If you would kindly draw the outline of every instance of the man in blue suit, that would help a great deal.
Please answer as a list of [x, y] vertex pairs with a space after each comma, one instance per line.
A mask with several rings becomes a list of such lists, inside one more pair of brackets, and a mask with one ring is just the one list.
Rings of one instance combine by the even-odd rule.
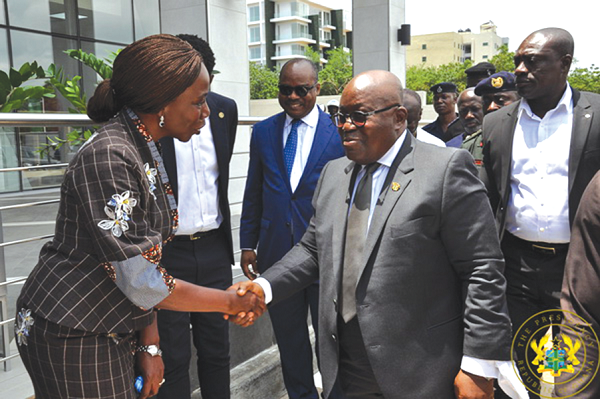
[[[250, 279], [256, 278], [258, 272], [263, 272], [284, 256], [303, 236], [313, 212], [311, 201], [320, 174], [326, 162], [344, 156], [340, 138], [328, 115], [316, 107], [316, 98], [320, 90], [317, 67], [310, 60], [298, 58], [288, 61], [281, 70], [279, 82], [279, 102], [285, 112], [273, 116], [255, 125], [250, 144], [250, 161], [243, 203], [240, 232], [241, 264], [245, 274]], [[312, 350], [309, 339], [307, 316], [309, 307], [315, 334], [318, 329], [318, 281], [289, 298], [268, 309], [280, 352], [284, 382], [290, 399], [319, 398], [313, 381]]]

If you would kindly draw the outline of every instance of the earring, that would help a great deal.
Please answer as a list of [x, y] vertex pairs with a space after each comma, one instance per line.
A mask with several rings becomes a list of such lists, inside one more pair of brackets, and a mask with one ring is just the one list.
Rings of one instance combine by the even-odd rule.
[[165, 125], [165, 120], [164, 115], [161, 115], [159, 121], [158, 125], [159, 125], [160, 128], [163, 128]]

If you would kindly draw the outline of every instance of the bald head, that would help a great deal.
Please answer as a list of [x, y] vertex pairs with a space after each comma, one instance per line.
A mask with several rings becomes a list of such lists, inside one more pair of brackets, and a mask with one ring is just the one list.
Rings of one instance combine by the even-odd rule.
[[340, 111], [343, 123], [338, 123], [339, 131], [347, 157], [362, 165], [378, 161], [394, 144], [398, 138], [406, 129], [407, 110], [402, 106], [402, 84], [396, 76], [388, 71], [375, 70], [362, 73], [351, 80], [343, 91], [340, 102]]
[[406, 109], [408, 113], [407, 120], [407, 127], [411, 133], [415, 134], [418, 124], [421, 119], [422, 115], [422, 103], [419, 94], [412, 90], [408, 89], [403, 89], [403, 104]]
[[397, 103], [402, 104], [402, 84], [397, 76], [390, 72], [382, 70], [372, 70], [360, 74], [353, 78], [348, 84], [342, 95], [342, 99], [346, 91], [350, 91], [369, 95], [373, 105], [379, 106], [380, 104]]
[[522, 97], [526, 98], [533, 112], [542, 118], [547, 111], [555, 107], [564, 92], [567, 85], [567, 79], [573, 56], [574, 43], [571, 34], [564, 29], [556, 28], [545, 28], [532, 33], [523, 41], [515, 53], [514, 59], [517, 91]]

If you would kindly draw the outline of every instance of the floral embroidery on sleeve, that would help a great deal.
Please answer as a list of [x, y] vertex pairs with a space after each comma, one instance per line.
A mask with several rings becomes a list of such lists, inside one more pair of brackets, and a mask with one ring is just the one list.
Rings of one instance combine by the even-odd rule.
[[114, 266], [109, 262], [103, 262], [105, 263], [101, 263], [101, 265], [104, 269], [108, 275], [109, 277], [113, 282], [116, 281], [116, 272]]
[[27, 345], [27, 337], [29, 337], [29, 333], [30, 327], [34, 324], [34, 320], [31, 314], [31, 310], [22, 308], [20, 312], [18, 313], [17, 318], [15, 325], [15, 334], [19, 346], [23, 345]]
[[148, 261], [154, 264], [158, 265], [160, 262], [162, 255], [162, 246], [161, 244], [157, 244], [148, 250], [142, 253], [142, 257], [143, 257]]
[[147, 177], [150, 188], [150, 192], [154, 199], [156, 200], [156, 196], [153, 192], [157, 189], [156, 184], [156, 180], [157, 172], [156, 168], [150, 168], [149, 162], [144, 164], [144, 169]]
[[[116, 237], [120, 237], [122, 233], [128, 230], [129, 228], [128, 222], [133, 209], [137, 204], [137, 200], [133, 198], [130, 198], [130, 191], [127, 190], [121, 194], [114, 194], [105, 207], [104, 210], [106, 214], [110, 219], [108, 220], [103, 220], [98, 223], [99, 227], [105, 230], [112, 230], [112, 234]], [[115, 207], [113, 209], [109, 207], [109, 206]]]

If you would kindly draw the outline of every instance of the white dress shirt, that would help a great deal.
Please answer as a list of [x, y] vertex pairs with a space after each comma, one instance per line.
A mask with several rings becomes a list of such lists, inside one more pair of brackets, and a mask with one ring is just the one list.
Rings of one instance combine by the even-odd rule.
[[[500, 361], [479, 359], [468, 356], [463, 356], [461, 364], [461, 369], [472, 374], [489, 378], [497, 378], [500, 385], [509, 396], [515, 399], [528, 399], [528, 394], [526, 389], [519, 379], [514, 371], [512, 361]], [[379, 168], [373, 173], [373, 182], [370, 211], [368, 224], [370, 228], [371, 221], [376, 205], [378, 198], [391, 166], [401, 147], [406, 137], [407, 129], [396, 141], [392, 147], [378, 160], [380, 164]], [[265, 294], [265, 303], [270, 303], [272, 299], [272, 290], [269, 281], [259, 276], [254, 282], [260, 285]], [[358, 183], [365, 172], [364, 166], [359, 172], [356, 178], [352, 195], [352, 201], [354, 200], [354, 196]]]
[[424, 130], [420, 127], [417, 127], [416, 132], [416, 138], [421, 141], [441, 147], [446, 147], [446, 145], [443, 140], [440, 139], [428, 132]]
[[533, 113], [527, 101], [523, 99], [520, 104], [517, 124], [515, 129], [512, 152], [511, 191], [507, 207], [506, 230], [523, 240], [553, 243], [568, 243], [570, 239], [568, 196], [568, 174], [569, 154], [573, 122], [572, 89], [568, 86], [557, 106], [548, 112], [541, 119]]
[[[295, 157], [290, 176], [290, 184], [293, 192], [295, 191], [304, 171], [313, 143], [319, 118], [319, 110], [316, 104], [311, 111], [311, 112], [301, 119], [302, 123], [298, 126], [297, 135], [298, 138]], [[286, 114], [283, 131], [283, 139], [282, 148], [285, 148], [285, 144], [291, 130], [291, 126], [293, 118]]]
[[174, 138], [177, 170], [179, 225], [176, 235], [189, 235], [203, 231], [208, 231], [218, 228], [223, 220], [219, 208], [218, 179], [219, 173], [212, 131], [210, 125], [210, 121], [207, 117], [205, 126], [201, 129], [200, 134], [193, 135], [191, 140], [184, 143]]

